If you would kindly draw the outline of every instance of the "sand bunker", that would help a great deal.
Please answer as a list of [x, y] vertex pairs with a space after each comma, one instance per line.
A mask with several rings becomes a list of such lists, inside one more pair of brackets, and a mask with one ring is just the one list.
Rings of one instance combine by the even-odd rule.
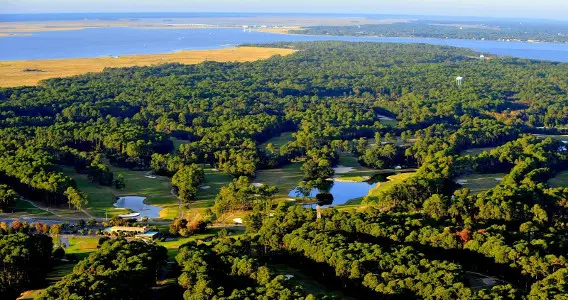
[[352, 171], [355, 169], [352, 167], [347, 167], [340, 165], [336, 166], [338, 167], [333, 168], [334, 172], [337, 174], [344, 174]]

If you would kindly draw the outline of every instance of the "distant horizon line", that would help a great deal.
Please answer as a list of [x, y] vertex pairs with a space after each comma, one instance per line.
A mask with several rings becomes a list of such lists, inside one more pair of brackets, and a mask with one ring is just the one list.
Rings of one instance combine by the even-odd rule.
[[380, 13], [358, 13], [352, 12], [348, 13], [330, 12], [254, 12], [242, 11], [226, 12], [204, 11], [120, 11], [114, 11], [112, 12], [6, 12], [0, 13], [0, 15], [63, 15], [98, 14], [178, 14], [194, 13], [203, 14], [258, 14], [293, 15], [326, 15], [349, 16], [380, 16], [403, 17], [417, 17], [440, 18], [481, 19], [521, 20], [542, 21], [549, 21], [568, 22], [568, 19], [544, 18], [519, 17], [507, 16], [496, 16], [454, 15], [421, 14]]

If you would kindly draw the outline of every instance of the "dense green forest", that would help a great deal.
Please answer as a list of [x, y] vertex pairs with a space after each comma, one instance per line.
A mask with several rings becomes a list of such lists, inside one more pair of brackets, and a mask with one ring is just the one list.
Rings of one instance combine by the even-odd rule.
[[[121, 188], [121, 177], [112, 172], [109, 165], [152, 172], [172, 178], [173, 187], [183, 202], [192, 203], [205, 179], [203, 168], [207, 165], [235, 178], [221, 189], [211, 212], [213, 218], [228, 212], [245, 211], [246, 235], [236, 238], [222, 235], [210, 242], [183, 244], [176, 259], [180, 294], [187, 299], [309, 299], [331, 297], [313, 293], [274, 271], [273, 264], [289, 264], [324, 285], [357, 299], [382, 298], [471, 299], [566, 299], [568, 291], [568, 184], [552, 188], [547, 181], [568, 168], [568, 148], [562, 141], [532, 134], [566, 134], [568, 126], [568, 64], [495, 57], [480, 61], [476, 53], [464, 49], [417, 44], [411, 45], [333, 42], [283, 43], [268, 46], [287, 47], [300, 50], [288, 56], [247, 63], [225, 63], [207, 62], [196, 65], [167, 64], [158, 66], [115, 69], [75, 77], [47, 80], [38, 86], [0, 89], [0, 208], [8, 210], [20, 196], [48, 206], [86, 208], [89, 200], [74, 180], [63, 173], [63, 165], [87, 175], [92, 184]], [[302, 187], [323, 186], [334, 173], [333, 168], [344, 153], [352, 154], [362, 165], [378, 170], [400, 166], [417, 169], [409, 178], [364, 198], [362, 208], [347, 212], [325, 207], [319, 220], [315, 211], [289, 202], [275, 203], [271, 200], [279, 187], [252, 185], [259, 171], [301, 162]], [[74, 271], [46, 291], [43, 298], [143, 298], [144, 290], [123, 286], [135, 281], [151, 286], [166, 257], [162, 248], [117, 240], [104, 243], [97, 252], [77, 265]], [[475, 194], [456, 180], [460, 175], [506, 173], [493, 187]], [[292, 132], [292, 140], [277, 147], [266, 141], [285, 132]], [[474, 284], [475, 273], [492, 278], [492, 283]], [[492, 147], [476, 155], [463, 153], [466, 149]], [[185, 142], [174, 151], [172, 137]], [[383, 121], [385, 117], [396, 119], [395, 124]], [[456, 84], [457, 76], [464, 77], [461, 85]], [[84, 289], [86, 283], [94, 285], [92, 290]]]
[[425, 38], [489, 40], [516, 41], [533, 41], [557, 43], [568, 43], [568, 24], [561, 22], [548, 22], [526, 21], [519, 22], [509, 21], [494, 21], [488, 20], [480, 21], [418, 20], [410, 20], [412, 21], [387, 24], [373, 24], [342, 26], [313, 26], [297, 30], [291, 30], [290, 33], [295, 34], [348, 36], [406, 37]]

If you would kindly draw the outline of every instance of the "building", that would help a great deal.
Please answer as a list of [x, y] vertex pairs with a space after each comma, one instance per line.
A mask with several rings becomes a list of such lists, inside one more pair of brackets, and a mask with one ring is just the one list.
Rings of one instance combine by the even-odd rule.
[[149, 229], [146, 227], [139, 227], [119, 226], [111, 226], [113, 227], [106, 228], [105, 231], [111, 233], [118, 233], [122, 232], [123, 233], [133, 233], [137, 234], [142, 233], [147, 233]]

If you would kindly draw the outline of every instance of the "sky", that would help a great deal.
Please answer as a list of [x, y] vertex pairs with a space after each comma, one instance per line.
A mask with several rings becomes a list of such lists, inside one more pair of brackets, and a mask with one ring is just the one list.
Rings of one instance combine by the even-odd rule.
[[47, 13], [92, 12], [233, 12], [330, 13], [400, 14], [411, 15], [468, 16], [497, 17], [532, 18], [568, 20], [568, 0], [398, 0], [250, 0], [0, 0], [0, 13]]

